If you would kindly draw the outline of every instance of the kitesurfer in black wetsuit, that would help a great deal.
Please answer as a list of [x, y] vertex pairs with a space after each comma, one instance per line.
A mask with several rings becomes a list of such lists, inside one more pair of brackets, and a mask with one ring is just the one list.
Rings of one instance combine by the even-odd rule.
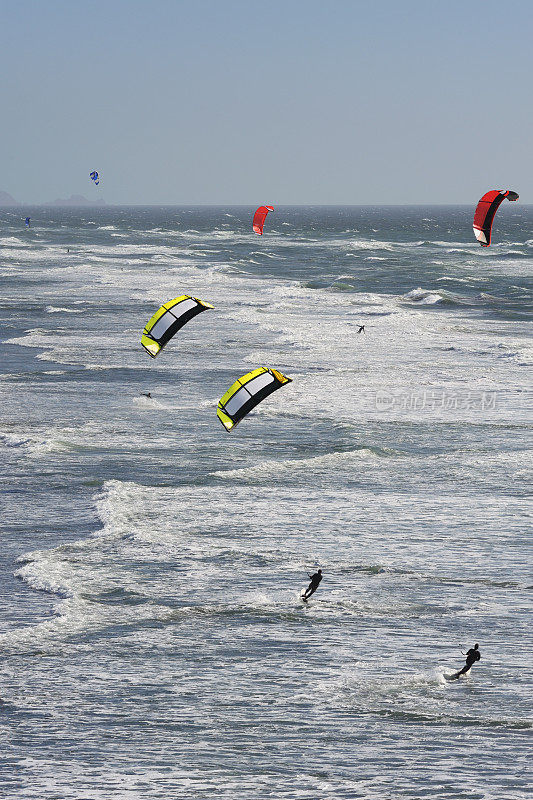
[[366, 332], [365, 331], [365, 327], [364, 325], [360, 325], [358, 330], [357, 332], [358, 334]]
[[473, 648], [469, 649], [466, 654], [466, 663], [464, 667], [459, 671], [453, 675], [453, 679], [457, 679], [463, 674], [467, 673], [471, 668], [473, 664], [480, 660], [481, 656], [480, 657], [479, 646], [476, 642]]
[[322, 579], [322, 570], [318, 569], [317, 573], [308, 576], [310, 579], [310, 583], [308, 587], [302, 596], [302, 599], [305, 601], [315, 592], [319, 585]]
[[150, 399], [152, 399], [151, 394], [150, 392], [146, 393], [141, 393], [141, 395]]

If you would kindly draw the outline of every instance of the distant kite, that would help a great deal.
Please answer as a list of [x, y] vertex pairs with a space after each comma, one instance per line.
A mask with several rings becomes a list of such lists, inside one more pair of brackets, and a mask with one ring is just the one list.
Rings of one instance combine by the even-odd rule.
[[271, 206], [260, 206], [256, 211], [254, 215], [253, 222], [253, 230], [256, 234], [263, 235], [263, 228], [266, 217], [270, 211], [274, 211], [274, 208]]
[[94, 171], [90, 173], [90, 178], [94, 181], [95, 185], [98, 185], [99, 183], [99, 173], [96, 171]]
[[486, 247], [490, 246], [491, 240], [491, 233], [494, 217], [502, 201], [506, 198], [510, 201], [516, 201], [520, 197], [517, 193], [511, 190], [489, 190], [479, 201], [475, 212], [473, 226], [474, 235], [480, 244]]
[[239, 423], [241, 419], [245, 416], [263, 400], [273, 392], [293, 380], [274, 369], [260, 367], [244, 375], [235, 382], [219, 401], [217, 411], [217, 416], [228, 432]]

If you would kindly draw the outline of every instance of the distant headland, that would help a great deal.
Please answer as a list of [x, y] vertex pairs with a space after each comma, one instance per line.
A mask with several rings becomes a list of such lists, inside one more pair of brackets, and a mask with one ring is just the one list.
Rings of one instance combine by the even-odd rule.
[[14, 206], [21, 204], [13, 198], [10, 194], [4, 191], [0, 191], [0, 206]]
[[75, 206], [79, 207], [84, 206], [101, 206], [106, 205], [105, 200], [101, 199], [94, 200], [90, 200], [81, 195], [72, 195], [68, 198], [60, 198], [40, 204], [23, 203], [17, 200], [11, 195], [4, 191], [0, 191], [0, 206], [20, 206], [33, 205], [56, 206]]

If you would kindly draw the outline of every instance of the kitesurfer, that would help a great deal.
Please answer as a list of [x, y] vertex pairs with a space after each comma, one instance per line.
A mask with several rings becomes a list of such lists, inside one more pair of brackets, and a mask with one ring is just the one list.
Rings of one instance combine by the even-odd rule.
[[312, 575], [308, 574], [308, 576], [310, 579], [310, 583], [308, 587], [302, 596], [302, 599], [305, 601], [315, 592], [319, 585], [322, 579], [322, 570], [318, 569], [317, 573]]
[[457, 679], [463, 674], [467, 673], [471, 668], [473, 664], [480, 660], [481, 656], [479, 650], [479, 645], [476, 643], [473, 648], [469, 649], [466, 654], [466, 663], [464, 667], [459, 671], [452, 676], [453, 679]]
[[365, 327], [364, 325], [360, 325], [358, 330], [357, 332], [358, 334], [366, 332], [365, 331]]
[[152, 399], [151, 393], [149, 392], [145, 393], [141, 393], [141, 395], [146, 397], [150, 399]]

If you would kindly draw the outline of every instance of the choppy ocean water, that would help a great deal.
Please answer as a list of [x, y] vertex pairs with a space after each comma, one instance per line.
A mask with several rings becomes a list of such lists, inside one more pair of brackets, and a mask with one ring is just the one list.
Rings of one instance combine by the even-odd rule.
[[[0, 561], [0, 796], [8, 798], [125, 798], [412, 798], [508, 800], [527, 797], [527, 756], [531, 733], [531, 665], [528, 472], [531, 462], [531, 314], [533, 246], [533, 207], [503, 204], [496, 221], [493, 247], [484, 250], [472, 238], [470, 208], [280, 208], [268, 217], [263, 238], [251, 234], [251, 208], [1, 209], [0, 214], [0, 446], [4, 469]], [[216, 418], [216, 401], [238, 376], [260, 365], [276, 367], [294, 379], [227, 435]], [[153, 362], [138, 344], [142, 327], [161, 303], [186, 292], [217, 306], [189, 323]], [[444, 677], [465, 663], [461, 651], [479, 641], [482, 657], [468, 678], [451, 684]], [[306, 607], [298, 600], [309, 571], [321, 566], [325, 579]]]

